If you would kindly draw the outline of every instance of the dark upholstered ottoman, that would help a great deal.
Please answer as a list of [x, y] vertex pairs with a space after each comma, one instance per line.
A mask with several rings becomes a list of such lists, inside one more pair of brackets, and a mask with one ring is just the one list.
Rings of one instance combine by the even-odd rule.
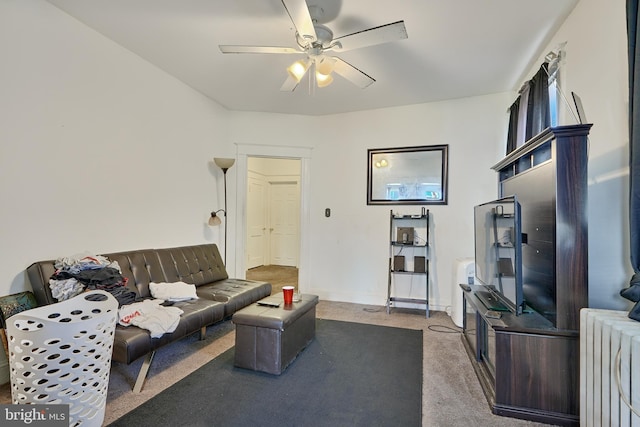
[[236, 327], [235, 358], [235, 366], [278, 375], [282, 373], [286, 368], [297, 356], [315, 338], [315, 315], [318, 296], [305, 294], [301, 295], [301, 301], [288, 305], [284, 305], [282, 293], [265, 298], [261, 301], [279, 302], [280, 306], [276, 308], [261, 305], [255, 303], [240, 310], [233, 315], [232, 320]]

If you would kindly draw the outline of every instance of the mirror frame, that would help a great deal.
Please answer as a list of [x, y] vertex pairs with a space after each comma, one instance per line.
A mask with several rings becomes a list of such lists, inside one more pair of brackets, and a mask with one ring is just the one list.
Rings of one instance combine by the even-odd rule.
[[[431, 145], [429, 146], [419, 146], [376, 149], [368, 149], [367, 178], [367, 205], [444, 205], [448, 204], [448, 145]], [[386, 198], [382, 199], [373, 197], [376, 189], [375, 171], [381, 167], [376, 165], [374, 161], [374, 156], [381, 154], [386, 154], [391, 156], [397, 161], [408, 160], [412, 157], [416, 157], [416, 153], [435, 153], [440, 155], [440, 195], [436, 198], [414, 198], [398, 199]], [[420, 168], [414, 168], [413, 170], [403, 171], [403, 176], [417, 180], [424, 179], [425, 171]], [[425, 174], [429, 174], [428, 170]]]

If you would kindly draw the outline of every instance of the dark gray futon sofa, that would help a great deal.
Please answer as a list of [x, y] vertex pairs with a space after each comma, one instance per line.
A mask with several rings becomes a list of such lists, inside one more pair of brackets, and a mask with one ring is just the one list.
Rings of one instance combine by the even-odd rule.
[[[133, 389], [135, 393], [141, 390], [156, 349], [197, 332], [204, 338], [207, 326], [229, 318], [240, 309], [270, 295], [271, 291], [271, 283], [229, 278], [216, 244], [201, 245], [158, 249], [149, 249], [115, 253], [103, 255], [112, 261], [117, 261], [127, 282], [127, 288], [135, 292], [142, 298], [151, 298], [149, 283], [171, 283], [180, 281], [196, 285], [198, 299], [174, 304], [183, 310], [177, 329], [158, 338], [152, 338], [147, 330], [132, 326], [116, 326], [112, 361], [129, 364], [142, 357], [146, 357], [140, 370]], [[27, 274], [34, 294], [39, 305], [51, 304], [57, 302], [50, 292], [49, 279], [55, 272], [55, 260], [35, 262], [27, 268]]]

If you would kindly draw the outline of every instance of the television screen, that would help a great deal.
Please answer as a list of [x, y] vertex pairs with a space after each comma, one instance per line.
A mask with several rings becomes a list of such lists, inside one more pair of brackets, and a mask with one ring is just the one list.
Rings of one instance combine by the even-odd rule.
[[522, 283], [523, 297], [526, 302], [527, 308], [533, 310], [546, 318], [555, 325], [557, 320], [556, 282], [555, 278], [556, 260], [554, 245], [555, 238], [556, 208], [555, 199], [549, 195], [549, 188], [555, 187], [555, 167], [552, 162], [545, 162], [518, 175], [518, 179], [504, 180], [502, 191], [506, 194], [517, 194], [519, 203], [521, 207], [521, 231], [526, 241], [522, 248]]
[[511, 311], [517, 315], [523, 312], [524, 304], [522, 288], [522, 252], [521, 209], [515, 195], [482, 204], [474, 207], [475, 249], [475, 272], [477, 280], [484, 286], [485, 291], [476, 291], [476, 296], [491, 310]]

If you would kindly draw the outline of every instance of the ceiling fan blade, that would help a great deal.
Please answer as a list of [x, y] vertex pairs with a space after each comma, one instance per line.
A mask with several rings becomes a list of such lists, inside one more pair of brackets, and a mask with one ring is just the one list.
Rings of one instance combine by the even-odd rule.
[[315, 42], [317, 38], [314, 26], [305, 0], [281, 0], [295, 27], [297, 32], [303, 40], [307, 40], [308, 43]]
[[336, 61], [333, 71], [340, 75], [362, 89], [363, 89], [375, 82], [375, 79], [343, 60], [337, 57], [333, 57]]
[[289, 92], [293, 92], [296, 88], [298, 84], [298, 82], [292, 76], [288, 76], [284, 83], [280, 89], [280, 91]]
[[334, 39], [333, 42], [339, 42], [341, 46], [336, 46], [335, 50], [341, 52], [359, 48], [371, 46], [408, 38], [404, 21], [398, 21], [396, 22], [372, 28]]
[[221, 52], [226, 54], [231, 53], [245, 53], [262, 54], [266, 53], [287, 54], [302, 53], [301, 51], [296, 49], [287, 47], [265, 46], [254, 46], [232, 45], [218, 45]]

